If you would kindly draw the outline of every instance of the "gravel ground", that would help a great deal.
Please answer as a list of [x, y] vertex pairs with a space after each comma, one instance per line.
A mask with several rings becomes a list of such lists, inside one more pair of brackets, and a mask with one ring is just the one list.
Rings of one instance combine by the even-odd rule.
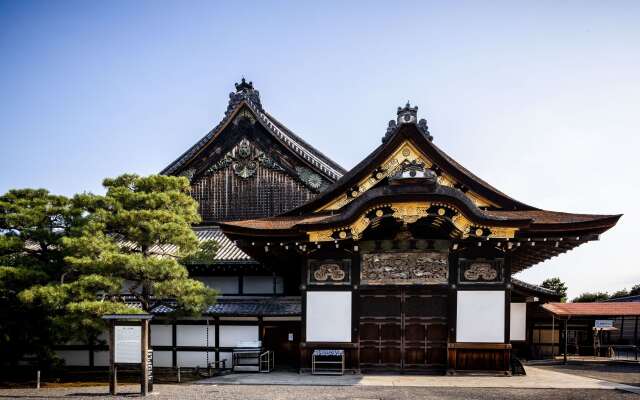
[[[551, 400], [570, 400], [609, 399], [613, 400], [640, 399], [637, 394], [612, 390], [507, 389], [447, 388], [407, 387], [371, 387], [281, 386], [232, 385], [210, 385], [184, 384], [182, 385], [156, 385], [155, 392], [148, 398], [155, 399], [201, 399], [205, 398], [221, 400], [300, 400], [327, 399], [348, 400], [387, 400], [432, 399], [437, 400], [458, 399], [485, 400], [502, 399], [517, 400], [522, 399]], [[70, 399], [114, 399], [105, 395], [108, 389], [104, 386], [97, 387], [63, 388], [46, 388], [39, 391], [27, 389], [0, 389], [0, 398], [25, 399], [65, 398]], [[125, 386], [120, 388], [123, 393], [132, 392], [138, 388], [134, 386]], [[114, 398], [128, 398], [137, 397], [137, 394], [129, 393]]]
[[536, 365], [537, 368], [545, 369], [565, 373], [582, 376], [635, 386], [640, 386], [640, 364], [610, 364], [588, 363], [582, 363], [580, 364], [556, 365]]

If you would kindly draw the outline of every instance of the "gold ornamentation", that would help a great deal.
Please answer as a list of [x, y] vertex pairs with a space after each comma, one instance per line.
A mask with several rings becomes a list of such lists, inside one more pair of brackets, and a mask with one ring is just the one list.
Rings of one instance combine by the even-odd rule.
[[448, 283], [448, 254], [441, 252], [435, 252], [390, 253], [368, 253], [362, 255], [361, 272], [361, 285], [385, 285], [430, 284], [444, 284]]
[[329, 280], [334, 281], [340, 281], [344, 280], [346, 275], [344, 271], [339, 264], [323, 264], [313, 273], [315, 280], [322, 282]]
[[440, 216], [444, 216], [446, 212], [447, 211], [443, 208], [439, 208], [438, 211], [438, 215]]
[[[330, 210], [337, 210], [343, 207], [352, 201], [358, 196], [368, 190], [384, 178], [395, 175], [401, 167], [404, 161], [412, 162], [414, 160], [419, 163], [424, 164], [425, 168], [431, 168], [434, 164], [426, 155], [421, 152], [409, 141], [405, 141], [384, 161], [380, 167], [381, 171], [376, 173], [374, 177], [370, 176], [362, 179], [357, 185], [359, 192], [352, 195], [353, 197], [344, 194], [339, 196], [332, 201], [315, 211]], [[469, 191], [464, 194], [478, 207], [498, 206], [497, 205], [475, 193]], [[456, 181], [451, 177], [443, 173], [438, 178], [438, 184], [450, 187], [455, 187]]]
[[496, 279], [498, 275], [497, 271], [492, 265], [488, 263], [483, 263], [481, 262], [472, 264], [468, 269], [464, 271], [464, 275], [465, 279], [472, 281], [476, 281], [480, 279], [486, 281], [492, 281]]
[[339, 233], [339, 237], [343, 239], [347, 237], [347, 233], [344, 231], [340, 231]]
[[[490, 230], [489, 238], [494, 238], [509, 239], [514, 237], [518, 229], [510, 227], [502, 227], [480, 226], [476, 225], [458, 209], [451, 205], [439, 202], [435, 203], [423, 202], [407, 202], [405, 203], [395, 203], [381, 204], [368, 209], [362, 213], [358, 219], [349, 226], [338, 227], [319, 231], [309, 231], [308, 233], [310, 242], [331, 241], [335, 240], [333, 236], [335, 232], [346, 231], [350, 231], [353, 240], [359, 240], [363, 231], [368, 227], [371, 221], [365, 216], [374, 210], [377, 217], [384, 215], [382, 208], [387, 207], [392, 208], [394, 217], [408, 224], [414, 223], [419, 219], [429, 215], [428, 211], [431, 206], [440, 206], [438, 213], [441, 217], [440, 210], [449, 209], [455, 213], [450, 220], [458, 232], [457, 237], [466, 238], [473, 234], [481, 237], [485, 228]], [[472, 231], [471, 226], [479, 227], [476, 231]]]

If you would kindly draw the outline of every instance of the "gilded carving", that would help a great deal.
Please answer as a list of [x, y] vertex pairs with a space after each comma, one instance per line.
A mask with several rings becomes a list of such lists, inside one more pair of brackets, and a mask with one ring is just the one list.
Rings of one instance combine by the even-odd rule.
[[466, 283], [470, 284], [477, 283], [497, 283], [502, 282], [502, 273], [503, 259], [493, 259], [489, 260], [481, 259], [459, 259], [459, 271], [458, 276], [459, 283]]
[[471, 265], [468, 269], [464, 271], [464, 276], [466, 280], [476, 281], [480, 279], [488, 281], [492, 281], [496, 279], [498, 275], [497, 271], [491, 264], [487, 263], [479, 262]]
[[[375, 210], [375, 216], [380, 217], [384, 215], [381, 208], [386, 207], [390, 207], [393, 211], [393, 217], [409, 224], [414, 223], [419, 219], [429, 215], [428, 210], [433, 206], [441, 206], [436, 213], [443, 219], [448, 208], [456, 213], [451, 217], [451, 222], [455, 227], [457, 231], [457, 237], [463, 238], [467, 238], [471, 235], [477, 235], [477, 231], [484, 232], [481, 228], [486, 228], [490, 230], [489, 238], [501, 238], [506, 239], [514, 237], [518, 228], [505, 227], [477, 226], [458, 209], [450, 205], [438, 202], [434, 203], [424, 202], [408, 202], [404, 203], [392, 203], [379, 205], [367, 210], [354, 222], [348, 226], [339, 227], [318, 231], [309, 231], [307, 233], [311, 242], [331, 241], [335, 240], [334, 233], [344, 231], [351, 231], [351, 239], [359, 240], [364, 230], [368, 228], [371, 222], [367, 216], [370, 212]], [[472, 226], [477, 227], [472, 232]]]
[[396, 285], [419, 284], [444, 284], [448, 283], [448, 253], [435, 252], [380, 253], [368, 253], [362, 255], [361, 272], [361, 285]]
[[256, 174], [259, 164], [267, 168], [279, 171], [284, 171], [284, 168], [263, 152], [254, 148], [247, 139], [242, 139], [238, 144], [221, 159], [209, 167], [207, 171], [213, 173], [225, 169], [230, 166], [234, 173], [241, 178], [246, 179]]
[[328, 280], [333, 281], [342, 281], [345, 277], [345, 273], [342, 269], [340, 265], [336, 264], [323, 264], [316, 270], [313, 273], [315, 280], [323, 282]]
[[[413, 162], [423, 164], [425, 168], [432, 168], [434, 164], [428, 157], [421, 152], [409, 141], [405, 141], [381, 164], [374, 176], [369, 176], [358, 182], [359, 194], [363, 193], [372, 187], [386, 177], [390, 177], [396, 174], [404, 162]], [[345, 193], [316, 211], [327, 210], [338, 210], [358, 197], [349, 195]], [[495, 206], [495, 204], [475, 193], [470, 191], [465, 193], [476, 206], [480, 207]], [[438, 176], [438, 184], [450, 187], [454, 187], [456, 181], [452, 178], [444, 173]]]
[[309, 261], [308, 280], [308, 284], [323, 285], [343, 285], [350, 284], [350, 271], [351, 259], [311, 259]]

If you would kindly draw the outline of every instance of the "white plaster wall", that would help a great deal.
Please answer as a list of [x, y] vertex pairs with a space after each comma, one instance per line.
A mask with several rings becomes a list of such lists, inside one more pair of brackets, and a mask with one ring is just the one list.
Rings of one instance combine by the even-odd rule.
[[199, 280], [206, 285], [211, 288], [217, 289], [222, 294], [239, 294], [239, 276], [196, 276], [192, 278]]
[[220, 342], [220, 347], [237, 347], [238, 342], [247, 341], [257, 341], [259, 337], [259, 330], [258, 326], [223, 325], [219, 326]]
[[172, 325], [162, 325], [150, 324], [151, 346], [172, 346]]
[[219, 355], [219, 361], [226, 360], [225, 367], [225, 368], [229, 369], [232, 368], [232, 353], [230, 352], [220, 352]]
[[306, 301], [306, 340], [312, 342], [351, 342], [351, 309], [352, 295], [350, 291], [338, 291], [334, 292], [326, 291], [308, 291]]
[[[194, 367], [207, 368], [207, 352], [201, 351], [177, 351], [177, 362], [178, 366], [183, 367]], [[209, 351], [209, 363], [215, 359], [215, 353]]]
[[56, 352], [57, 356], [64, 360], [66, 366], [89, 366], [89, 350], [58, 350]]
[[511, 303], [510, 314], [510, 340], [515, 341], [522, 340], [526, 340], [526, 303]]
[[504, 342], [505, 306], [505, 291], [463, 290], [457, 292], [457, 313], [456, 342], [465, 342], [500, 343]]
[[172, 352], [170, 351], [154, 351], [153, 354], [153, 366], [156, 367], [172, 367]]
[[[177, 346], [199, 346], [203, 347], [207, 346], [207, 325], [176, 325], [176, 340]], [[208, 340], [209, 341], [208, 346], [211, 347], [215, 346], [215, 327], [212, 323], [209, 327]]]
[[[243, 276], [243, 294], [269, 294], [273, 293], [273, 276]], [[276, 293], [280, 294], [283, 293], [283, 284], [282, 277], [276, 277]]]

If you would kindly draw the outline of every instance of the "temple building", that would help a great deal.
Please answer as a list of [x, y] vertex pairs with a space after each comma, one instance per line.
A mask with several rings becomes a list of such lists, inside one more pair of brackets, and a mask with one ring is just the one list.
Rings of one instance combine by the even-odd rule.
[[[222, 296], [198, 319], [173, 319], [170, 301], [158, 303], [150, 330], [155, 367], [204, 367], [215, 360], [227, 360], [230, 367], [233, 350], [243, 342], [260, 341], [263, 348], [274, 351], [278, 368], [309, 370], [314, 350], [337, 350], [346, 356], [346, 368], [355, 371], [391, 371], [454, 372], [464, 370], [489, 370], [509, 373], [512, 354], [528, 358], [545, 345], [539, 340], [549, 329], [533, 320], [543, 303], [560, 300], [554, 292], [514, 279], [511, 275], [593, 240], [615, 225], [621, 215], [586, 215], [543, 210], [514, 199], [473, 174], [437, 147], [424, 119], [418, 119], [418, 107], [401, 106], [383, 134], [381, 144], [348, 172], [280, 123], [264, 109], [258, 91], [244, 78], [230, 95], [228, 107], [220, 123], [160, 173], [188, 177], [203, 220], [194, 230], [201, 240], [217, 240], [221, 248], [212, 264], [189, 266], [191, 276], [219, 290]], [[104, 348], [92, 348], [88, 354], [66, 354], [85, 365], [96, 366], [106, 363]]]

